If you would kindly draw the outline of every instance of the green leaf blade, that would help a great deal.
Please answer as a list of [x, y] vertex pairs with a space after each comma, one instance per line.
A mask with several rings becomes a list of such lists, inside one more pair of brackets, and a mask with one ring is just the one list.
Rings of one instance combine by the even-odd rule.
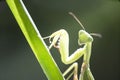
[[35, 24], [34, 23], [27, 10], [22, 2], [22, 0], [6, 0], [6, 1], [17, 21], [25, 37], [33, 51], [38, 61], [42, 68], [48, 79], [49, 80], [64, 80], [63, 76], [62, 75], [62, 74], [59, 69], [52, 57], [43, 40], [37, 29]]

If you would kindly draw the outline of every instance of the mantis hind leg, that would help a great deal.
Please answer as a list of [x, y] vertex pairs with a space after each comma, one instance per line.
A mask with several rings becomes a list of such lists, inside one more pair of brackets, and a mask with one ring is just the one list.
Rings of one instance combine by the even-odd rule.
[[78, 71], [78, 63], [76, 62], [72, 64], [63, 74], [64, 78], [73, 68], [73, 70], [68, 76], [66, 79], [67, 80], [69, 80], [72, 75], [73, 75], [73, 80], [78, 80], [78, 73], [77, 75]]

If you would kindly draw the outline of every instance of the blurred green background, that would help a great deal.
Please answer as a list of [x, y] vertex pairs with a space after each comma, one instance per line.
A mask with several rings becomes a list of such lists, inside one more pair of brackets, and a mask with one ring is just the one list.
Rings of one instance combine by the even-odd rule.
[[[78, 36], [78, 32], [81, 28], [82, 29], [78, 23], [67, 13], [71, 11], [81, 20], [82, 23], [85, 27], [86, 31], [90, 32], [99, 33], [103, 36], [100, 38], [94, 37], [93, 47], [92, 48], [91, 65], [91, 69], [96, 80], [120, 80], [120, 67], [119, 62], [120, 64], [119, 57], [120, 59], [119, 48], [120, 35], [119, 37], [120, 31], [120, 1], [118, 0], [23, 0], [27, 8], [38, 28], [40, 32], [43, 37], [50, 35], [51, 33], [56, 31], [62, 28], [67, 30], [70, 36], [70, 54], [75, 51], [79, 47], [77, 41]], [[0, 4], [0, 80], [47, 80], [47, 79], [36, 59], [28, 44], [23, 35], [10, 10], [5, 1], [1, 1]], [[53, 48], [52, 47], [51, 52], [53, 57], [60, 68], [63, 73], [70, 65], [64, 65], [61, 61], [59, 51]], [[81, 66], [82, 58], [78, 60], [78, 62], [80, 64], [79, 69]], [[48, 40], [45, 40], [47, 44], [48, 45], [49, 45]], [[80, 68], [79, 71], [80, 73]]]

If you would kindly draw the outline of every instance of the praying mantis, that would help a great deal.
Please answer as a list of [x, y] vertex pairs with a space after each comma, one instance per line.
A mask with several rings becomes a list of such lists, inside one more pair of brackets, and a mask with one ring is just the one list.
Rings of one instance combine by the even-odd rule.
[[[96, 34], [92, 33], [90, 34], [87, 32], [86, 32], [84, 27], [75, 15], [71, 12], [69, 12], [70, 16], [71, 14], [75, 20], [80, 24], [83, 29], [84, 30], [80, 30], [78, 34], [78, 43], [79, 45], [83, 45], [83, 47], [78, 48], [74, 53], [69, 56], [69, 36], [66, 30], [62, 29], [59, 30], [53, 33], [49, 36], [46, 38], [49, 38], [50, 43], [51, 43], [49, 47], [50, 50], [53, 47], [57, 48], [59, 50], [61, 57], [62, 62], [65, 64], [72, 64], [63, 74], [64, 78], [72, 69], [73, 71], [73, 72], [69, 74], [69, 75], [66, 80], [69, 80], [72, 75], [73, 75], [73, 80], [78, 80], [78, 63], [76, 62], [75, 61], [79, 59], [79, 58], [83, 56], [83, 62], [81, 67], [81, 71], [80, 75], [79, 80], [94, 80], [94, 78], [91, 72], [89, 63], [90, 63], [91, 52], [93, 39], [92, 35], [96, 35]], [[98, 36], [101, 36], [99, 35], [97, 33], [97, 37]]]

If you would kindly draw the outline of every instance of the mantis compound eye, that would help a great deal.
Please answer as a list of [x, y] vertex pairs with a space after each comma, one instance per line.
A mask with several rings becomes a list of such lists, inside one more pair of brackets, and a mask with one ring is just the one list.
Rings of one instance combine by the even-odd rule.
[[80, 30], [78, 36], [79, 37], [78, 42], [80, 45], [83, 44], [87, 43], [88, 42], [92, 42], [93, 40], [92, 36], [84, 30]]

